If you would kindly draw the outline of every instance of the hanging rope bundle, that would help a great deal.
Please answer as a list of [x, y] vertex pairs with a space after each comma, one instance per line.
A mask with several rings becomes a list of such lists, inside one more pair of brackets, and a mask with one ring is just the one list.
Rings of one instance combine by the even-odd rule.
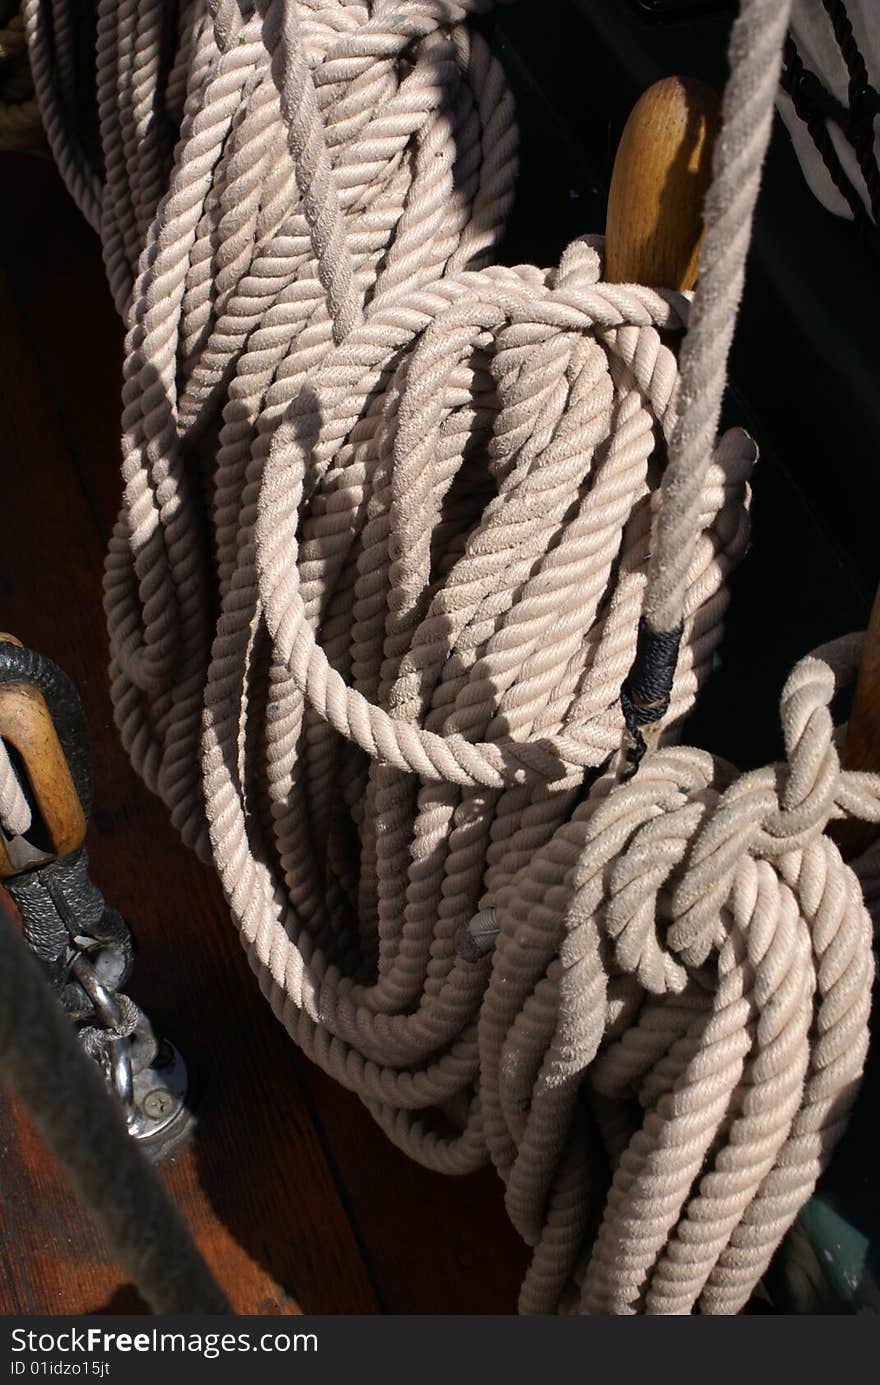
[[542, 1235], [548, 1250], [533, 1310], [560, 1288], [559, 1271], [588, 1223], [581, 1191], [597, 1155], [589, 1134], [573, 1117], [583, 1073], [589, 1070], [592, 1111], [614, 1173], [588, 1266], [569, 1301], [592, 1313], [734, 1313], [746, 1302], [786, 1229], [809, 1195], [845, 1125], [865, 1058], [872, 975], [871, 931], [858, 880], [823, 829], [842, 812], [880, 821], [878, 776], [841, 770], [828, 708], [833, 692], [853, 675], [859, 644], [850, 638], [801, 662], [790, 676], [780, 704], [788, 762], [736, 778], [732, 767], [694, 749], [661, 748], [626, 785], [603, 779], [546, 848], [521, 869], [497, 900], [498, 941], [480, 1023], [481, 1073], [501, 1076], [483, 1083], [485, 1128], [494, 1159], [507, 1177], [507, 1206], [522, 1232], [534, 1236], [547, 1192], [552, 1196]]
[[[73, 194], [101, 234], [111, 289], [127, 319], [123, 427], [124, 506], [108, 554], [106, 588], [116, 718], [136, 768], [165, 801], [186, 841], [212, 856], [251, 960], [274, 1010], [306, 1053], [361, 1097], [394, 1141], [434, 1169], [464, 1173], [491, 1158], [505, 1181], [508, 1212], [535, 1252], [520, 1303], [525, 1312], [734, 1312], [744, 1303], [834, 1145], [862, 1065], [871, 968], [869, 933], [857, 881], [822, 830], [839, 811], [880, 817], [875, 779], [839, 770], [828, 711], [834, 667], [814, 658], [796, 669], [782, 699], [789, 765], [740, 778], [702, 752], [652, 747], [687, 715], [720, 639], [727, 575], [744, 550], [753, 443], [738, 429], [715, 441], [725, 371], [789, 6], [746, 0], [736, 24], [697, 296], [604, 282], [601, 240], [575, 241], [552, 271], [487, 265], [511, 199], [515, 140], [501, 71], [468, 17], [486, 6], [448, 0], [181, 4], [173, 33], [164, 6], [99, 3], [96, 76], [104, 170], [92, 168], [58, 97], [65, 50], [64, 7], [28, 0], [26, 13], [35, 79], [51, 144]], [[679, 362], [667, 341], [690, 324]]]

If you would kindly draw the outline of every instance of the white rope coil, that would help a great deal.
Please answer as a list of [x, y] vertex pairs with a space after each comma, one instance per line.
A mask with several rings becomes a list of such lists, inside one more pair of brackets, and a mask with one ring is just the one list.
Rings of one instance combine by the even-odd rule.
[[[669, 747], [656, 752], [628, 785], [606, 776], [545, 848], [519, 871], [495, 902], [499, 934], [479, 1028], [481, 1073], [498, 1073], [482, 1086], [484, 1128], [495, 1162], [506, 1176], [508, 1211], [537, 1251], [522, 1303], [537, 1312], [564, 1289], [560, 1268], [575, 1277], [562, 1303], [594, 1313], [734, 1313], [743, 1306], [830, 1156], [854, 1099], [866, 1052], [873, 966], [870, 923], [857, 879], [823, 829], [843, 813], [880, 821], [880, 778], [841, 770], [828, 706], [837, 685], [854, 677], [859, 642], [848, 639], [801, 662], [789, 678], [780, 703], [788, 763], [741, 776], [703, 752]], [[614, 1174], [588, 1264], [576, 1260], [588, 1208], [574, 1200], [572, 1183], [596, 1178], [596, 1141], [575, 1110], [585, 1071], [594, 1119]], [[876, 848], [861, 869], [876, 876]]]
[[103, 240], [112, 291], [127, 316], [123, 427], [124, 504], [108, 557], [106, 587], [116, 719], [137, 770], [164, 799], [185, 839], [213, 858], [253, 965], [274, 1011], [308, 1055], [361, 1097], [393, 1141], [434, 1169], [464, 1173], [491, 1158], [505, 1181], [508, 1212], [535, 1252], [520, 1303], [525, 1312], [735, 1312], [747, 1297], [837, 1139], [864, 1057], [871, 946], [857, 882], [822, 831], [839, 810], [876, 816], [876, 780], [839, 771], [828, 712], [830, 664], [800, 664], [782, 699], [790, 766], [739, 779], [702, 752], [662, 748], [622, 785], [613, 769], [592, 782], [622, 742], [621, 693], [645, 610], [662, 630], [685, 625], [664, 735], [672, 738], [710, 667], [726, 602], [725, 578], [745, 547], [752, 442], [737, 430], [714, 442], [724, 372], [788, 7], [748, 0], [733, 41], [735, 69], [707, 234], [709, 287], [696, 309], [701, 343], [686, 356], [683, 415], [676, 358], [664, 338], [687, 325], [688, 298], [602, 282], [601, 241], [575, 241], [555, 269], [486, 267], [511, 200], [515, 138], [504, 78], [463, 3], [182, 3], [170, 52], [151, 0], [99, 5], [97, 81], [105, 156], [101, 181], [56, 110], [62, 45], [43, 0], [25, 7], [37, 88], [59, 166]]

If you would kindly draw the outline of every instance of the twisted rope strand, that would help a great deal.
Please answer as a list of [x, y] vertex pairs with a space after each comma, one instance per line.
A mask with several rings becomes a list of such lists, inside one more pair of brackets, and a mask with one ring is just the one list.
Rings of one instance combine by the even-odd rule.
[[[577, 239], [552, 270], [490, 265], [512, 198], [516, 132], [502, 71], [470, 17], [490, 6], [442, 0], [212, 0], [183, 7], [170, 60], [159, 62], [152, 0], [100, 8], [96, 71], [105, 172], [82, 179], [75, 139], [56, 122], [53, 143], [74, 195], [100, 219], [110, 286], [127, 320], [123, 425], [124, 501], [105, 570], [115, 717], [136, 769], [164, 799], [185, 839], [212, 858], [264, 995], [296, 1043], [363, 1102], [394, 1143], [435, 1170], [464, 1173], [491, 1159], [504, 1182], [507, 1211], [534, 1253], [519, 1303], [523, 1312], [738, 1312], [828, 1159], [855, 1094], [867, 1040], [871, 939], [857, 876], [822, 833], [842, 813], [880, 820], [880, 780], [841, 769], [828, 705], [858, 657], [851, 640], [801, 662], [782, 691], [786, 762], [743, 776], [703, 752], [670, 745], [711, 666], [727, 604], [726, 578], [746, 547], [753, 442], [738, 429], [715, 439], [728, 350], [771, 115], [788, 5], [745, 0], [735, 33], [697, 296], [603, 283], [601, 239]], [[661, 747], [626, 778], [620, 696], [645, 615], [659, 632], [683, 627]], [[29, 0], [29, 34], [50, 126], [58, 101], [47, 4]], [[855, 864], [869, 899], [880, 893], [876, 853]], [[177, 137], [145, 124], [147, 110], [164, 112]], [[679, 362], [667, 342], [688, 327]]]

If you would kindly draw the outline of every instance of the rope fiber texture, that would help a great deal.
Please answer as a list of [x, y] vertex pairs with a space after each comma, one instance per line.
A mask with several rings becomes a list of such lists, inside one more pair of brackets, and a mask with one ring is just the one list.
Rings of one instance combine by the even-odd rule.
[[31, 827], [32, 819], [31, 809], [9, 754], [5, 741], [0, 738], [0, 826], [9, 838], [26, 834]]
[[[116, 720], [135, 767], [166, 803], [185, 840], [214, 861], [250, 959], [274, 1012], [307, 1054], [363, 1100], [392, 1141], [433, 1169], [463, 1174], [491, 1159], [505, 1182], [507, 1211], [534, 1253], [519, 1303], [523, 1312], [736, 1312], [746, 1300], [837, 1140], [862, 1067], [871, 966], [869, 928], [857, 881], [822, 830], [841, 811], [878, 814], [877, 781], [839, 770], [828, 706], [835, 673], [821, 658], [799, 664], [782, 697], [789, 763], [741, 779], [702, 752], [662, 746], [623, 782], [621, 687], [632, 665], [642, 615], [660, 633], [683, 628], [662, 735], [672, 741], [711, 665], [727, 600], [726, 578], [745, 546], [752, 441], [737, 429], [715, 440], [727, 355], [777, 83], [788, 5], [746, 0], [732, 34], [732, 64], [697, 298], [602, 282], [602, 241], [577, 240], [552, 270], [490, 264], [512, 197], [516, 143], [511, 102], [475, 3], [214, 0], [171, 8], [146, 0], [98, 3], [96, 73], [103, 167], [91, 165], [61, 102], [67, 6], [26, 0], [31, 61], [50, 144], [71, 191], [101, 236], [111, 290], [127, 322], [123, 400], [123, 508], [110, 545], [105, 584]], [[669, 342], [691, 322], [679, 366]]]

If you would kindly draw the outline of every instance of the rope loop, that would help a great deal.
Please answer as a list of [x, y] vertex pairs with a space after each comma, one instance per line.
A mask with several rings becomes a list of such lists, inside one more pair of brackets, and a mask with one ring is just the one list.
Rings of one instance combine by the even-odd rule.
[[[853, 1102], [867, 1045], [873, 958], [859, 875], [877, 880], [877, 851], [851, 869], [823, 830], [831, 819], [850, 811], [880, 821], [880, 775], [852, 775], [839, 767], [829, 708], [833, 694], [855, 676], [860, 639], [849, 636], [800, 661], [785, 684], [780, 704], [788, 761], [744, 776], [705, 752], [668, 745], [645, 759], [636, 776], [622, 782], [607, 773], [553, 836], [492, 899], [494, 958], [479, 1023], [482, 1112], [488, 1148], [508, 1187], [508, 1209], [522, 1234], [537, 1247], [520, 1306], [545, 1312], [550, 1292], [545, 1265], [554, 1266], [554, 1289], [570, 1312], [738, 1312], [825, 1163]], [[573, 1093], [583, 1089], [615, 1170], [585, 1276], [569, 1258], [569, 1286], [560, 1287], [561, 1228], [574, 1247], [584, 1233], [570, 1191], [571, 1170], [589, 1159], [587, 1138], [579, 1133]]]
[[[469, 16], [488, 7], [442, 0], [287, 0], [184, 6], [165, 62], [154, 0], [100, 1], [96, 74], [103, 170], [82, 178], [80, 145], [52, 115], [55, 0], [27, 0], [36, 83], [60, 166], [90, 217], [97, 201], [110, 285], [128, 320], [124, 396], [124, 506], [106, 568], [115, 715], [136, 768], [162, 796], [185, 839], [212, 858], [264, 995], [303, 1051], [362, 1099], [390, 1138], [429, 1167], [462, 1174], [491, 1159], [504, 1182], [507, 1211], [534, 1252], [519, 1304], [524, 1312], [738, 1312], [826, 1163], [856, 1092], [867, 1041], [872, 955], [859, 882], [823, 829], [840, 812], [880, 816], [877, 778], [840, 771], [830, 710], [839, 665], [821, 650], [794, 670], [781, 702], [787, 762], [742, 776], [704, 752], [671, 744], [712, 664], [727, 603], [727, 576], [746, 548], [753, 442], [738, 428], [716, 437], [725, 370], [788, 18], [789, 0], [744, 0], [736, 25], [698, 289], [689, 297], [602, 281], [602, 241], [577, 239], [553, 268], [491, 266], [511, 202], [517, 134], [503, 72]], [[664, 707], [659, 747], [627, 778], [621, 697], [642, 621], [668, 640], [646, 683], [630, 679], [630, 702]], [[860, 874], [880, 899], [875, 858]], [[678, 360], [664, 337], [688, 327]]]
[[[429, 592], [428, 541], [457, 471], [432, 470], [444, 430], [454, 418], [453, 379], [486, 366], [497, 393], [497, 403], [483, 387], [482, 406], [493, 431], [487, 454], [488, 478], [500, 491], [489, 503], [463, 554], [467, 588], [488, 580], [506, 551], [515, 552], [530, 531], [537, 537], [542, 523], [534, 518], [537, 497], [558, 505], [566, 484], [584, 486], [581, 557], [608, 540], [602, 523], [614, 523], [642, 492], [653, 442], [651, 424], [669, 430], [675, 402], [676, 359], [658, 337], [658, 330], [681, 329], [687, 318], [686, 296], [600, 282], [599, 242], [569, 248], [557, 273], [494, 270], [448, 278], [436, 288], [372, 313], [315, 372], [275, 433], [260, 490], [255, 546], [263, 609], [275, 650], [300, 692], [322, 718], [373, 758], [433, 781], [499, 787], [540, 777], [552, 782], [601, 763], [619, 743], [622, 721], [618, 709], [594, 704], [590, 719], [570, 714], [555, 732], [525, 744], [503, 733], [493, 742], [415, 727], [345, 682], [318, 644], [298, 579], [302, 510], [346, 478], [337, 468], [366, 419], [357, 402], [374, 411], [381, 399], [394, 401], [383, 443], [392, 465], [388, 477], [391, 533], [408, 535], [390, 572], [398, 624], [409, 584], [421, 600]], [[719, 530], [698, 556], [693, 587], [716, 582], [710, 571], [742, 550], [747, 480], [756, 452], [750, 438], [737, 429], [719, 443], [717, 481], [706, 488], [707, 522], [714, 516]], [[411, 611], [397, 635], [388, 635], [385, 648], [401, 689], [425, 680], [427, 658], [442, 658], [450, 603], [460, 586], [454, 569], [431, 610]], [[621, 451], [637, 488], [618, 497], [611, 514], [590, 519], [589, 467]], [[399, 656], [420, 621], [419, 648], [430, 640], [435, 652]], [[610, 430], [628, 409], [634, 440], [612, 439]], [[431, 485], [435, 499], [414, 521]], [[405, 359], [399, 385], [393, 384], [398, 359]], [[534, 426], [538, 407], [547, 423]], [[377, 488], [370, 504], [382, 504]], [[632, 515], [649, 517], [638, 505]]]
[[694, 965], [702, 965], [716, 941], [715, 922], [732, 889], [739, 860], [745, 854], [782, 866], [783, 858], [806, 849], [822, 835], [830, 822], [850, 811], [869, 820], [880, 820], [879, 781], [876, 776], [845, 772], [840, 765], [829, 705], [836, 691], [854, 678], [859, 642], [850, 638], [822, 648], [796, 665], [782, 692], [780, 713], [787, 756], [786, 763], [741, 775], [722, 792], [703, 816], [674, 895], [673, 922], [669, 934], [670, 944]]

